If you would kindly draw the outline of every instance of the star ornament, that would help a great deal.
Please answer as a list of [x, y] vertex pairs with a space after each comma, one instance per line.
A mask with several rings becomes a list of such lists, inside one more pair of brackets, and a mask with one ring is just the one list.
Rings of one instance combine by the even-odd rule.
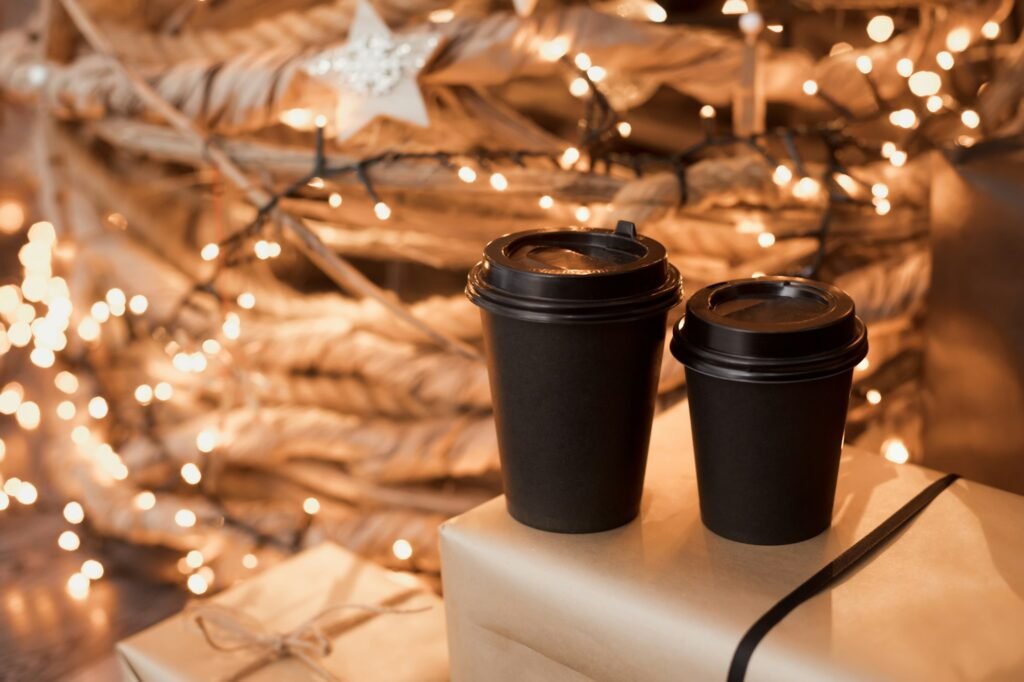
[[346, 140], [380, 115], [425, 127], [429, 125], [427, 109], [417, 82], [418, 75], [441, 43], [438, 35], [395, 36], [366, 0], [358, 0], [348, 39], [343, 45], [320, 52], [307, 61], [304, 66], [306, 73], [334, 88], [338, 94], [335, 118], [338, 139]]

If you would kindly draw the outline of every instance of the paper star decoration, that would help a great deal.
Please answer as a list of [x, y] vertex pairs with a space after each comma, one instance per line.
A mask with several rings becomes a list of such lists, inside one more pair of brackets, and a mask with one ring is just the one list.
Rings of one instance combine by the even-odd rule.
[[335, 121], [338, 139], [347, 139], [377, 117], [383, 116], [425, 127], [429, 124], [426, 107], [416, 78], [439, 45], [441, 39], [435, 35], [415, 35], [396, 38], [366, 0], [358, 0], [348, 40], [344, 45], [323, 51], [312, 57], [304, 66], [306, 72], [334, 88], [338, 93]]

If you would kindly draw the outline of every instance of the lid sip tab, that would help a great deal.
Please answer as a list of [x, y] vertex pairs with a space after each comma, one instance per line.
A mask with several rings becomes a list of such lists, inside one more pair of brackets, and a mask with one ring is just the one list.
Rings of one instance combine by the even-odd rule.
[[679, 273], [668, 261], [665, 249], [659, 242], [638, 234], [634, 223], [619, 220], [614, 230], [590, 228], [566, 228], [531, 230], [503, 236], [485, 246], [483, 258], [470, 272], [466, 290], [468, 297], [479, 306], [496, 314], [536, 321], [579, 323], [635, 319], [666, 311], [678, 303], [681, 297]]

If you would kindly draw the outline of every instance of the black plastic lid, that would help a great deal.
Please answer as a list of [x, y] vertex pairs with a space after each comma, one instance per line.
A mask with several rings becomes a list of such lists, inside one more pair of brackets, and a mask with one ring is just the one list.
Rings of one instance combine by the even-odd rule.
[[856, 315], [853, 299], [833, 285], [794, 277], [763, 277], [722, 282], [699, 290], [687, 301], [685, 317], [675, 326], [671, 348], [674, 356], [689, 368], [706, 374], [737, 380], [787, 382], [827, 376], [850, 369], [866, 356], [868, 345], [866, 327]]
[[668, 262], [664, 247], [655, 240], [637, 235], [635, 225], [621, 220], [615, 229], [567, 228], [525, 231], [504, 236], [489, 243], [485, 248], [483, 258], [470, 272], [465, 292], [474, 303], [490, 311], [508, 316], [540, 321], [587, 322], [634, 319], [666, 311], [679, 302], [681, 295], [678, 271]]

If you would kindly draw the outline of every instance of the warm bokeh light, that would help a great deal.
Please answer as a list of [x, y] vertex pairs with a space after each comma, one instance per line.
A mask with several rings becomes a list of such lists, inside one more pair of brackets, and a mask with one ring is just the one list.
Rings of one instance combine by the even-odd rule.
[[303, 503], [303, 510], [306, 514], [313, 515], [317, 514], [320, 510], [321, 506], [319, 501], [314, 497], [307, 497]]
[[73, 531], [67, 530], [62, 532], [58, 538], [58, 546], [65, 551], [76, 551], [80, 546], [80, 537]]
[[156, 496], [150, 491], [143, 491], [136, 494], [133, 499], [133, 504], [137, 509], [145, 511], [153, 509], [156, 502]]
[[175, 523], [182, 528], [189, 528], [194, 527], [197, 521], [196, 515], [192, 510], [183, 508], [176, 511], [174, 518]]
[[505, 191], [509, 185], [507, 178], [500, 172], [491, 173], [489, 180], [491, 186], [498, 191]]
[[196, 485], [202, 480], [202, 474], [199, 468], [195, 463], [190, 462], [182, 465], [180, 472], [182, 478], [187, 484]]
[[197, 572], [196, 574], [190, 575], [187, 580], [187, 586], [190, 592], [196, 595], [201, 595], [207, 592], [209, 586], [205, 578]]
[[73, 599], [81, 601], [87, 598], [89, 593], [90, 584], [88, 577], [81, 573], [74, 573], [68, 580], [66, 584], [66, 591]]
[[876, 15], [868, 23], [866, 29], [868, 35], [871, 40], [879, 43], [887, 41], [893, 35], [895, 28], [895, 24], [892, 18], [887, 15]]
[[188, 567], [192, 569], [197, 569], [203, 565], [205, 559], [203, 554], [198, 550], [190, 550], [185, 556], [185, 562]]
[[82, 523], [85, 517], [84, 509], [80, 503], [76, 501], [70, 501], [65, 506], [63, 510], [63, 515], [67, 522], [73, 524], [78, 524]]
[[908, 82], [909, 88], [913, 94], [920, 97], [924, 97], [936, 94], [939, 90], [941, 86], [941, 77], [936, 73], [929, 71], [920, 71], [911, 75]]
[[98, 580], [102, 578], [105, 572], [102, 564], [98, 561], [94, 559], [88, 559], [82, 563], [80, 572], [85, 576], [91, 580]]
[[392, 546], [392, 551], [395, 557], [403, 561], [411, 558], [413, 553], [413, 549], [409, 541], [403, 538], [396, 539]]
[[888, 461], [900, 464], [908, 462], [910, 458], [910, 453], [903, 440], [897, 437], [892, 437], [884, 441], [881, 448], [883, 455]]
[[946, 41], [946, 46], [948, 50], [954, 53], [963, 52], [970, 45], [971, 37], [971, 32], [969, 28], [961, 26], [953, 29], [947, 34]]

